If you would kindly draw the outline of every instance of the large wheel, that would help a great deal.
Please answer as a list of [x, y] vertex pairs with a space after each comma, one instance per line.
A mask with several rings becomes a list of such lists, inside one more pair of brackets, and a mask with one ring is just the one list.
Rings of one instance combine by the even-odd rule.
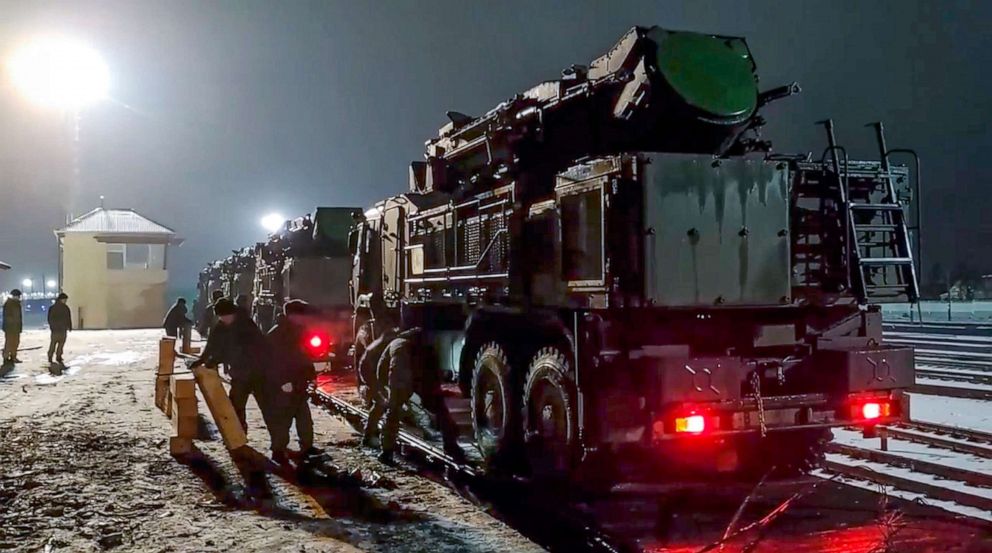
[[530, 467], [534, 475], [546, 478], [568, 478], [576, 466], [578, 458], [578, 436], [577, 391], [567, 357], [558, 348], [548, 347], [538, 351], [530, 362], [524, 388], [523, 422], [525, 449]]
[[495, 342], [490, 342], [483, 345], [477, 353], [473, 369], [471, 395], [471, 405], [473, 428], [477, 446], [487, 464], [492, 465], [504, 461], [512, 452], [518, 429], [518, 393], [514, 384], [514, 376], [506, 353], [502, 346]]

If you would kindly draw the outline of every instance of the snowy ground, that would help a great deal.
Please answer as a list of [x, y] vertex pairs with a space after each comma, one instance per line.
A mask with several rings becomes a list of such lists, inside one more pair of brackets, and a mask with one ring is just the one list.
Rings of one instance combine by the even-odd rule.
[[[957, 426], [987, 432], [992, 432], [992, 402], [972, 399], [942, 397], [920, 394], [910, 394], [910, 416], [912, 420], [918, 421]], [[979, 385], [966, 385], [972, 388], [979, 388]]]
[[[22, 352], [23, 364], [0, 382], [0, 550], [21, 552], [152, 551], [160, 552], [263, 551], [321, 552], [354, 551], [539, 551], [538, 547], [447, 488], [402, 469], [386, 468], [354, 447], [358, 437], [342, 421], [314, 412], [318, 442], [343, 469], [359, 468], [367, 474], [375, 470], [397, 489], [307, 489], [271, 474], [266, 477], [275, 499], [271, 505], [249, 501], [244, 492], [243, 479], [223, 448], [207, 415], [205, 433], [215, 438], [197, 443], [206, 459], [194, 469], [173, 460], [166, 451], [171, 425], [152, 402], [158, 331], [85, 331], [71, 333], [65, 355], [71, 367], [63, 376], [51, 377], [43, 363], [46, 351], [38, 349]], [[264, 453], [268, 443], [258, 410], [249, 404], [250, 443]], [[30, 330], [23, 336], [22, 349], [47, 345], [47, 332]]]

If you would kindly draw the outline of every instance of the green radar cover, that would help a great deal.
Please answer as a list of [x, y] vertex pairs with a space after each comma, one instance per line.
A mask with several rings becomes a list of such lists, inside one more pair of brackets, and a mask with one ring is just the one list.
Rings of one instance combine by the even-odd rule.
[[661, 74], [676, 93], [689, 105], [719, 119], [726, 119], [735, 122], [750, 116], [756, 110], [758, 95], [753, 63], [743, 39], [719, 37], [695, 33], [653, 29], [648, 36], [657, 44], [657, 66]]

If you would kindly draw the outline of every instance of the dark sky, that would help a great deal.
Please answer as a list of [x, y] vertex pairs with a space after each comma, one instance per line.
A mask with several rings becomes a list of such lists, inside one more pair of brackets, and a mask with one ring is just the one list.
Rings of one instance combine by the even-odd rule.
[[924, 158], [927, 268], [938, 258], [947, 266], [963, 259], [992, 273], [992, 221], [990, 217], [992, 82], [992, 3], [881, 1], [701, 2], [634, 1], [488, 2], [441, 1], [253, 2], [103, 1], [58, 3], [0, 0], [0, 56], [33, 34], [56, 31], [78, 37], [101, 51], [112, 71], [112, 100], [84, 111], [81, 122], [81, 183], [72, 191], [69, 126], [61, 115], [28, 106], [5, 81], [0, 82], [0, 258], [16, 266], [0, 277], [0, 289], [57, 267], [53, 228], [64, 222], [64, 206], [73, 205], [76, 214], [98, 205], [101, 193], [110, 207], [132, 207], [176, 229], [187, 241], [172, 258], [174, 287], [191, 284], [202, 264], [264, 237], [257, 220], [271, 209], [295, 216], [320, 205], [366, 205], [406, 188], [408, 162], [422, 157], [424, 141], [435, 134], [449, 108], [474, 115], [575, 63], [589, 63], [634, 24], [747, 36], [765, 88], [799, 80], [805, 92], [768, 109], [765, 137], [775, 140], [777, 151], [821, 151], [825, 142], [815, 120], [833, 116], [841, 140], [855, 156], [875, 156], [874, 138], [863, 123], [885, 120], [891, 146], [915, 147]]

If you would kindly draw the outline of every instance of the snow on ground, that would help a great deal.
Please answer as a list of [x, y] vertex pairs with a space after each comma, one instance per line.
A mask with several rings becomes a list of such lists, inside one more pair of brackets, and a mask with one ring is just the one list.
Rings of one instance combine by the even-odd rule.
[[[986, 474], [992, 474], [992, 459], [977, 456], [902, 440], [890, 437], [888, 441], [888, 453], [911, 459], [915, 459], [968, 470]], [[878, 450], [881, 446], [878, 438], [863, 438], [861, 432], [842, 429], [834, 429], [834, 442], [866, 449]], [[942, 439], [957, 441], [950, 437], [942, 436]], [[973, 442], [962, 441], [970, 446]]]
[[[910, 416], [912, 420], [955, 426], [987, 432], [992, 432], [992, 402], [982, 400], [936, 396], [921, 394], [910, 394]], [[979, 385], [968, 385], [970, 389]]]
[[[384, 467], [370, 454], [356, 449], [357, 435], [344, 422], [313, 409], [318, 443], [343, 470], [357, 468], [366, 473], [377, 472], [396, 485], [396, 489], [306, 489], [270, 473], [265, 480], [275, 500], [269, 504], [249, 500], [242, 477], [220, 442], [208, 414], [202, 415], [205, 439], [197, 443], [205, 458], [193, 466], [182, 465], [166, 452], [172, 424], [153, 406], [154, 368], [160, 331], [131, 331], [83, 331], [71, 333], [65, 350], [70, 369], [60, 376], [49, 376], [44, 360], [48, 337], [46, 331], [26, 331], [22, 341], [22, 364], [0, 382], [0, 538], [0, 550], [22, 552], [152, 551], [157, 552], [270, 552], [430, 551], [435, 552], [540, 551], [534, 544], [450, 490], [407, 469]], [[267, 454], [268, 440], [257, 407], [249, 402], [249, 441], [258, 450]], [[208, 412], [201, 400], [200, 414]]]
[[[938, 508], [949, 512], [966, 516], [973, 518], [992, 522], [992, 513], [971, 507], [960, 505], [956, 503], [932, 499], [922, 494], [910, 492], [887, 486], [877, 484], [843, 476], [838, 477], [831, 473], [818, 469], [811, 474], [824, 479], [833, 479], [849, 486], [878, 493], [884, 493], [890, 496]], [[879, 465], [878, 469], [888, 471], [887, 466]], [[975, 551], [984, 551], [983, 548]], [[850, 459], [845, 457], [845, 462]]]

